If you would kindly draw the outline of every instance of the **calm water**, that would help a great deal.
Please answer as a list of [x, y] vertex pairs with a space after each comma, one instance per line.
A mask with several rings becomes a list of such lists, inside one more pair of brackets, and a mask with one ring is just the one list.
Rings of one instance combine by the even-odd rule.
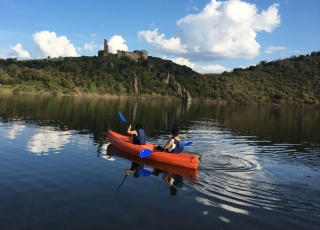
[[[51, 97], [28, 95], [16, 95], [10, 96], [0, 95], [0, 229], [123, 229], [127, 228], [134, 229], [320, 229], [320, 111], [315, 109], [233, 106], [225, 106], [194, 104], [184, 105], [178, 102], [92, 99], [65, 97]], [[141, 123], [145, 128], [149, 142], [164, 144], [172, 127], [179, 126], [183, 137], [194, 143], [185, 151], [199, 154], [202, 160], [197, 171], [144, 162], [145, 168], [152, 172], [154, 167], [166, 170], [158, 174], [136, 178], [131, 174], [121, 183], [125, 175], [125, 169], [130, 168], [132, 159], [110, 146], [106, 135], [108, 128], [124, 134], [127, 127], [119, 118], [119, 110], [132, 124]], [[170, 188], [162, 178], [168, 174], [173, 177], [183, 175], [183, 184], [177, 190], [177, 196], [170, 196]]]

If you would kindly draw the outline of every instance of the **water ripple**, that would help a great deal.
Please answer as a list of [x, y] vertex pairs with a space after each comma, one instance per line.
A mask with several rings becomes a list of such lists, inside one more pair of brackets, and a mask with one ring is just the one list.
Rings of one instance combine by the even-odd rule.
[[205, 157], [205, 161], [203, 158], [200, 167], [200, 169], [210, 168], [212, 170], [230, 172], [239, 172], [254, 171], [258, 169], [259, 169], [259, 165], [253, 163], [248, 160], [233, 156], [229, 155], [214, 155], [216, 156], [211, 156]]
[[320, 196], [320, 191], [318, 190], [310, 189], [306, 184], [285, 185], [269, 183], [260, 181], [250, 180], [220, 172], [214, 171], [202, 171], [196, 188], [200, 192], [216, 199], [217, 199], [217, 203], [223, 204], [227, 204], [231, 207], [237, 207], [241, 205], [245, 211], [245, 207], [258, 207], [270, 210], [297, 210], [304, 211], [316, 214], [319, 210], [320, 204], [318, 197]]

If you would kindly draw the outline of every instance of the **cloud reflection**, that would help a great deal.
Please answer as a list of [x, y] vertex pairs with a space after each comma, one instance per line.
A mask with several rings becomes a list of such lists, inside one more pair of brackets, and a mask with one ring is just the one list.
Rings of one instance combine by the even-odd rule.
[[234, 207], [224, 204], [220, 204], [209, 200], [205, 198], [200, 197], [196, 197], [196, 199], [198, 202], [208, 206], [219, 207], [228, 211], [235, 212], [235, 213], [239, 213], [247, 215], [249, 215], [249, 211]]
[[6, 136], [10, 139], [15, 139], [17, 135], [18, 135], [25, 129], [25, 125], [14, 124], [12, 127], [12, 129], [8, 132], [8, 136]]
[[44, 155], [51, 150], [62, 150], [61, 146], [63, 146], [69, 143], [70, 141], [71, 132], [69, 131], [57, 131], [45, 129], [43, 129], [29, 138], [31, 139], [28, 141], [26, 146], [27, 150], [33, 153], [39, 154], [43, 153]]

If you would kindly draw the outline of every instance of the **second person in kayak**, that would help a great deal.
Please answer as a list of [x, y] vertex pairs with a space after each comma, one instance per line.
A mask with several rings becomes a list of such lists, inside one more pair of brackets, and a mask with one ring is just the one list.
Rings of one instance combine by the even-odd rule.
[[131, 125], [129, 125], [127, 132], [129, 134], [133, 135], [133, 144], [136, 144], [141, 145], [146, 144], [146, 139], [145, 132], [142, 128], [142, 125], [141, 124], [137, 124], [136, 126], [136, 130], [131, 130]]
[[181, 140], [179, 136], [179, 129], [172, 129], [171, 135], [173, 136], [171, 137], [163, 148], [159, 146], [156, 147], [156, 150], [160, 150], [173, 153], [180, 153], [183, 151], [185, 143], [185, 141]]

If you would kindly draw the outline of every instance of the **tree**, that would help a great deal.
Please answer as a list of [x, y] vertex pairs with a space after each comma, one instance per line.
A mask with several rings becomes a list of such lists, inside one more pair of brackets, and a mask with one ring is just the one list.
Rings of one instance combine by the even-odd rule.
[[10, 64], [7, 70], [7, 73], [13, 78], [18, 78], [21, 73], [20, 67], [15, 64], [11, 64], [11, 66]]

